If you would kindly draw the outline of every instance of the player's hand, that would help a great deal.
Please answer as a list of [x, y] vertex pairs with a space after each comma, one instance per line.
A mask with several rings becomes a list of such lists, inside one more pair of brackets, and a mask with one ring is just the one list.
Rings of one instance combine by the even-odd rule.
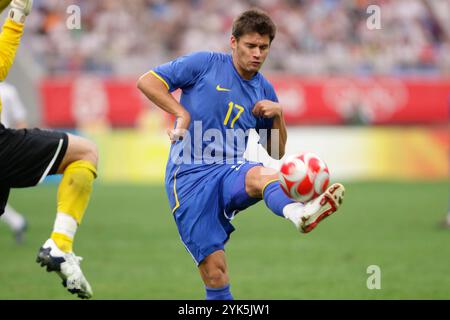
[[190, 123], [190, 115], [187, 111], [177, 117], [176, 128], [167, 130], [171, 143], [174, 144], [175, 142], [183, 140], [184, 137], [188, 131], [188, 130]]
[[261, 100], [256, 103], [252, 111], [252, 112], [256, 117], [273, 118], [278, 116], [279, 118], [282, 114], [282, 108], [280, 104], [269, 100]]
[[31, 9], [33, 4], [33, 0], [12, 0], [11, 5], [11, 7], [20, 11], [26, 16], [28, 16], [31, 11]]

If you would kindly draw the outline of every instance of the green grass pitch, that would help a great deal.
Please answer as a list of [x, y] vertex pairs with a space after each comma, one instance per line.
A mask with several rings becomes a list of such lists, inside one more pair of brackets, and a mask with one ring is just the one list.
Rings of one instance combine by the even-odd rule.
[[[226, 248], [233, 295], [237, 299], [450, 299], [450, 230], [440, 229], [439, 224], [447, 213], [449, 192], [448, 181], [436, 182], [346, 182], [346, 198], [340, 211], [326, 220], [310, 234], [300, 235], [291, 223], [270, 213], [262, 202], [239, 214], [233, 222], [236, 228]], [[204, 289], [194, 263], [180, 241], [162, 186], [128, 185], [106, 185], [97, 183], [87, 212], [75, 240], [75, 252], [84, 257], [82, 267], [94, 290], [94, 299], [204, 299]], [[39, 246], [48, 238], [53, 224], [56, 196], [56, 185], [44, 185], [36, 188], [13, 190], [10, 199], [13, 206], [25, 213], [29, 221], [29, 231], [24, 245], [17, 246], [5, 224], [0, 224], [0, 299], [77, 299], [62, 288], [58, 275], [48, 273], [34, 261]], [[381, 267], [381, 290], [368, 290], [366, 283], [369, 275], [366, 270], [371, 264]]]

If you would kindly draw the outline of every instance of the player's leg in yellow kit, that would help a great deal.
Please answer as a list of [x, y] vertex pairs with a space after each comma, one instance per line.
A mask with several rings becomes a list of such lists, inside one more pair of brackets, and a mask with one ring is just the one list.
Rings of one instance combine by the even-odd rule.
[[60, 249], [65, 252], [72, 252], [73, 240], [77, 226], [81, 224], [86, 209], [88, 204], [93, 187], [93, 182], [97, 175], [96, 171], [98, 155], [95, 144], [86, 139], [68, 134], [69, 139], [67, 151], [60, 165], [58, 170], [63, 176], [58, 189], [57, 198], [57, 217], [55, 223], [55, 227], [51, 235], [51, 237]]
[[[90, 298], [92, 294], [92, 289], [82, 273], [80, 266], [81, 258], [75, 256], [72, 252], [73, 240], [78, 226], [81, 222], [92, 192], [93, 181], [97, 175], [96, 170], [98, 153], [95, 145], [88, 140], [68, 134], [68, 143], [66, 151], [56, 173], [63, 173], [63, 178], [59, 186], [57, 198], [58, 202], [57, 209], [57, 215], [51, 236], [39, 250], [37, 260], [43, 266], [47, 266], [47, 270], [57, 272], [63, 280], [63, 284], [73, 293], [77, 293], [80, 298]], [[11, 1], [11, 8], [7, 19], [0, 34], [0, 82], [5, 79], [13, 62], [23, 31], [23, 24], [32, 7], [33, 0], [0, 0], [0, 14]]]
[[57, 173], [63, 174], [58, 190], [57, 197], [57, 213], [53, 230], [50, 237], [39, 250], [37, 260], [42, 266], [46, 266], [48, 271], [56, 271], [63, 281], [63, 285], [66, 286], [71, 293], [75, 293], [81, 298], [88, 298], [92, 297], [93, 292], [80, 267], [81, 258], [74, 255], [72, 251], [73, 243], [76, 231], [82, 220], [89, 201], [93, 186], [93, 182], [97, 175], [96, 167], [97, 167], [98, 152], [95, 144], [87, 139], [74, 135], [68, 134], [68, 144], [66, 152], [58, 168]]

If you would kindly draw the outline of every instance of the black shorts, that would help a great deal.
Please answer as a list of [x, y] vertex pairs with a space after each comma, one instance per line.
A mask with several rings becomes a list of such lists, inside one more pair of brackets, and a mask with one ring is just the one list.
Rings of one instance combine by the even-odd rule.
[[47, 175], [55, 174], [67, 150], [68, 142], [68, 135], [63, 132], [52, 131], [39, 129], [7, 129], [0, 123], [0, 214], [2, 214], [8, 198], [10, 188], [21, 188], [34, 186], [42, 182]]

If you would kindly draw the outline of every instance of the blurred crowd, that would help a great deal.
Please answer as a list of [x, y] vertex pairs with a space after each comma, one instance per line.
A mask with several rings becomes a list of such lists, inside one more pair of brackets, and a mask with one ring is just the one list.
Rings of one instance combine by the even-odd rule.
[[[86, 71], [100, 74], [131, 75], [140, 74], [157, 65], [188, 52], [206, 50], [229, 51], [229, 40], [233, 19], [241, 12], [251, 7], [258, 7], [268, 12], [277, 26], [277, 34], [264, 70], [297, 73], [306, 75], [353, 74], [393, 74], [397, 75], [450, 74], [450, 0], [245, 0], [106, 0], [35, 0], [35, 10], [27, 22], [27, 31], [24, 45], [30, 48], [33, 56], [49, 74]], [[372, 14], [366, 11], [370, 4], [378, 4], [381, 9], [381, 29], [370, 29], [366, 23]], [[69, 29], [67, 24], [76, 19], [76, 12], [69, 9], [72, 4], [80, 7], [81, 29]]]

